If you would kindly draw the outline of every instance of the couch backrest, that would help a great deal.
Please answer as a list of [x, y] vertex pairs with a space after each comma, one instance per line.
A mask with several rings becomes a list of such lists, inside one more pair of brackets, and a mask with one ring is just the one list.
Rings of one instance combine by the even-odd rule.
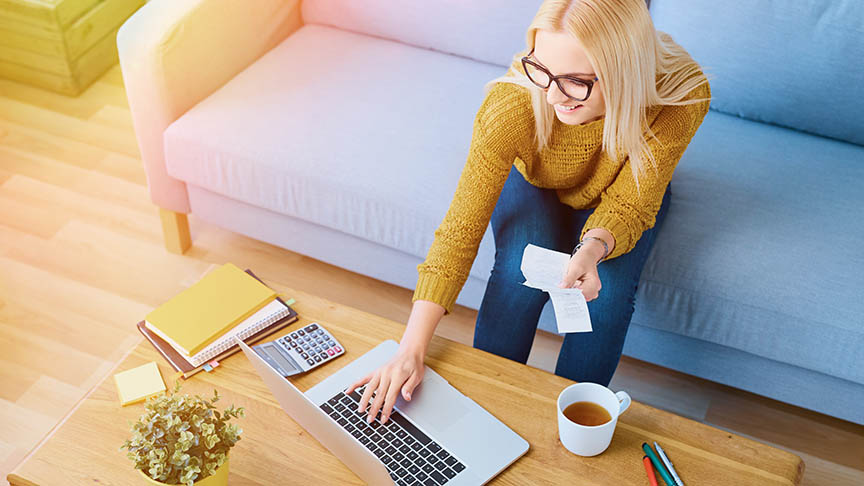
[[775, 124], [864, 145], [864, 0], [651, 0], [650, 10], [656, 28], [668, 33], [680, 44], [709, 72], [716, 76], [711, 82], [713, 98], [711, 108], [748, 119]]
[[[775, 124], [864, 145], [864, 0], [651, 0], [650, 11], [656, 28], [671, 34], [712, 76], [712, 109], [753, 120]], [[322, 24], [462, 56], [507, 67], [514, 54], [525, 47], [524, 35], [542, 0], [304, 0], [302, 6], [303, 22]]]
[[513, 54], [525, 48], [525, 33], [542, 0], [304, 0], [302, 4], [303, 22], [328, 25], [347, 30], [399, 41], [408, 44], [458, 55], [493, 64], [509, 67]]

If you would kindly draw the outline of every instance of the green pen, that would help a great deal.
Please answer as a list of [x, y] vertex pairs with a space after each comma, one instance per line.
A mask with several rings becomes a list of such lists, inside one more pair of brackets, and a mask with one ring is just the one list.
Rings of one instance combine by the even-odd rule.
[[661, 476], [667, 486], [677, 486], [677, 484], [671, 476], [667, 469], [659, 459], [649, 444], [643, 442], [642, 448], [650, 459], [655, 469]]

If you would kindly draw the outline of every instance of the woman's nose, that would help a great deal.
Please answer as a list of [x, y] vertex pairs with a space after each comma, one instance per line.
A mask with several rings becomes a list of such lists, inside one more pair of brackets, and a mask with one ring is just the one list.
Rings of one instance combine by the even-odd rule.
[[558, 87], [556, 83], [553, 82], [547, 90], [547, 103], [555, 105], [553, 104], [563, 103], [568, 100], [567, 96], [562, 93]]

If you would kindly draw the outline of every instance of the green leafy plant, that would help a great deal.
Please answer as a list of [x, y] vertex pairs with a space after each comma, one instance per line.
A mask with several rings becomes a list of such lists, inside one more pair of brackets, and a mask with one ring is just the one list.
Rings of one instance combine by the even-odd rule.
[[132, 427], [133, 438], [126, 440], [120, 449], [128, 448], [127, 457], [135, 463], [135, 467], [153, 479], [168, 484], [184, 484], [188, 486], [213, 474], [227, 459], [229, 450], [239, 441], [242, 430], [236, 424], [228, 423], [231, 419], [245, 416], [243, 407], [236, 408], [232, 405], [221, 413], [214, 404], [219, 400], [218, 391], [214, 390], [214, 396], [208, 400], [200, 396], [178, 395], [181, 385], [178, 379], [172, 392], [148, 398], [145, 403], [146, 411]]

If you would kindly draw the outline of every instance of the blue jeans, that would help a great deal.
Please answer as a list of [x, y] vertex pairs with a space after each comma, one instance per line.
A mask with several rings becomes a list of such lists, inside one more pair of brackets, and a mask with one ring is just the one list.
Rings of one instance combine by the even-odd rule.
[[[491, 221], [496, 248], [494, 264], [476, 320], [473, 347], [523, 363], [527, 361], [542, 309], [548, 298], [548, 293], [520, 284], [525, 280], [520, 268], [524, 248], [529, 243], [570, 254], [578, 240], [585, 222], [594, 209], [576, 210], [559, 201], [555, 190], [539, 188], [527, 182], [513, 166], [491, 217]], [[642, 270], [668, 209], [671, 189], [668, 185], [654, 226], [643, 233], [631, 252], [598, 264], [598, 271], [602, 286], [599, 297], [588, 303], [593, 332], [566, 334], [558, 357], [555, 374], [577, 381], [593, 382], [608, 386], [619, 362], [635, 303], [635, 294]]]

